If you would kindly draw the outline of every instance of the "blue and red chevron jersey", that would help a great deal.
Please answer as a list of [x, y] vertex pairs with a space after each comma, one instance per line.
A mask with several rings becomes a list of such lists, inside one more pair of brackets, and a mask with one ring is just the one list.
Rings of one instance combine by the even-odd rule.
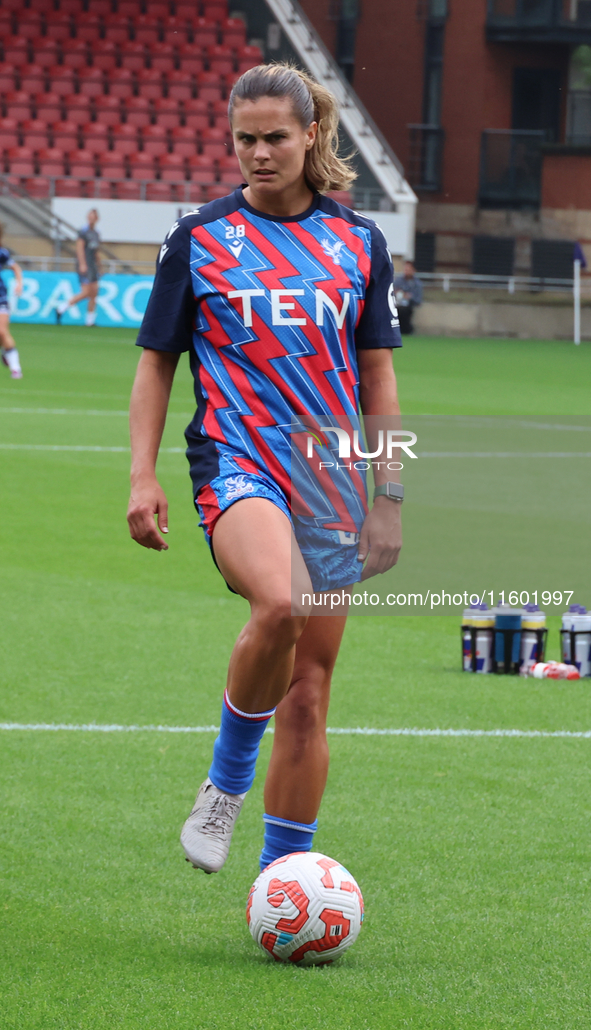
[[[341, 470], [340, 482], [318, 471], [319, 461], [307, 461], [309, 434], [329, 425], [344, 428], [351, 434], [360, 429], [357, 349], [400, 347], [401, 342], [393, 293], [393, 269], [385, 238], [375, 223], [326, 197], [316, 194], [309, 209], [297, 216], [279, 218], [258, 212], [244, 200], [242, 188], [179, 219], [171, 228], [160, 251], [154, 285], [137, 341], [142, 347], [178, 353], [189, 350], [198, 411], [185, 433], [195, 496], [219, 474], [221, 460], [228, 457], [243, 472], [266, 475], [282, 489], [295, 515], [334, 530], [357, 531], [367, 510], [364, 472]], [[329, 456], [337, 437], [325, 437], [324, 445], [314, 445], [314, 457]]]

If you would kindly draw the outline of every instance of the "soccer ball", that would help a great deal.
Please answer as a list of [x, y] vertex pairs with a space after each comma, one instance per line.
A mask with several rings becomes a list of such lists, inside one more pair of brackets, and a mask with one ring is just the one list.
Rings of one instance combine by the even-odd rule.
[[247, 901], [246, 916], [251, 935], [257, 944], [272, 955], [277, 961], [294, 963], [305, 966], [329, 963], [340, 957], [356, 940], [363, 920], [364, 906], [362, 895], [354, 878], [340, 863], [320, 853], [297, 852], [278, 859], [265, 868], [252, 886]]

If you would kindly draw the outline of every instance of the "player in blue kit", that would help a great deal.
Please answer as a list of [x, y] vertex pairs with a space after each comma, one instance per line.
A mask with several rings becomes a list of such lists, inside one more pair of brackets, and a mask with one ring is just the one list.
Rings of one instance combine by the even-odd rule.
[[[311, 442], [315, 458], [329, 458], [335, 450], [331, 433], [359, 441], [361, 410], [368, 424], [400, 426], [391, 351], [401, 343], [393, 296], [393, 271], [384, 236], [374, 223], [323, 195], [349, 186], [355, 175], [336, 154], [338, 115], [333, 95], [300, 71], [282, 64], [252, 68], [234, 85], [228, 109], [234, 144], [246, 185], [173, 223], [160, 252], [155, 282], [137, 342], [143, 348], [131, 399], [132, 483], [128, 520], [132, 537], [144, 547], [166, 550], [167, 501], [154, 472], [171, 388], [180, 353], [189, 352], [198, 411], [186, 432], [194, 498], [213, 557], [229, 587], [250, 601], [251, 615], [232, 653], [212, 765], [180, 837], [187, 859], [196, 867], [212, 873], [223, 867], [242, 802], [253, 781], [260, 740], [275, 713], [273, 750], [265, 784], [265, 835], [261, 867], [290, 852], [310, 850], [328, 770], [326, 723], [331, 679], [347, 615], [316, 615], [303, 596], [349, 586], [396, 564], [401, 544], [400, 513], [401, 487], [387, 485], [397, 477], [380, 466], [374, 475], [379, 495], [368, 513], [365, 479], [352, 463], [328, 476], [329, 461], [309, 460]], [[367, 427], [369, 451], [376, 451], [375, 432]]]
[[[6, 285], [1, 274], [0, 275], [0, 353], [3, 364], [9, 368], [12, 379], [22, 379], [22, 372], [18, 350], [9, 328], [10, 318], [10, 310]], [[0, 225], [0, 274], [4, 269], [11, 269], [15, 276], [16, 281], [14, 290], [15, 296], [19, 296], [22, 290], [22, 271], [18, 263], [14, 261], [9, 250], [1, 245], [2, 241], [2, 228]]]

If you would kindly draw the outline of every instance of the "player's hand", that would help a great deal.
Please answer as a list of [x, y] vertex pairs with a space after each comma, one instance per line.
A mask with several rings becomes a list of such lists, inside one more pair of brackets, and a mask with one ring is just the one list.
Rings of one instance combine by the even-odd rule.
[[397, 563], [402, 544], [401, 513], [401, 505], [385, 497], [378, 497], [363, 524], [361, 531], [358, 557], [361, 562], [367, 560], [360, 581], [368, 579], [377, 574], [386, 572]]
[[14, 296], [19, 297], [21, 296], [22, 290], [22, 286], [23, 286], [22, 282], [19, 282], [15, 284], [14, 289]]
[[135, 541], [146, 548], [161, 551], [168, 549], [168, 545], [162, 535], [168, 533], [168, 504], [165, 494], [155, 477], [149, 481], [133, 484], [127, 514], [127, 519], [131, 536]]
[[82, 277], [86, 276], [88, 272], [88, 267], [85, 265], [80, 264], [79, 267], [79, 272]]

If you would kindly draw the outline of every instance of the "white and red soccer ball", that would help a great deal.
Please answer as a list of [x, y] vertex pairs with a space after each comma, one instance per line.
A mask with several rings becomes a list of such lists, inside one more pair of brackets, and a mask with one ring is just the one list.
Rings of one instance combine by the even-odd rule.
[[252, 886], [247, 902], [246, 915], [251, 935], [257, 944], [277, 961], [295, 963], [302, 966], [329, 963], [340, 957], [356, 940], [363, 920], [364, 904], [358, 884], [348, 871], [338, 862], [320, 853], [298, 852], [282, 857], [265, 868]]

